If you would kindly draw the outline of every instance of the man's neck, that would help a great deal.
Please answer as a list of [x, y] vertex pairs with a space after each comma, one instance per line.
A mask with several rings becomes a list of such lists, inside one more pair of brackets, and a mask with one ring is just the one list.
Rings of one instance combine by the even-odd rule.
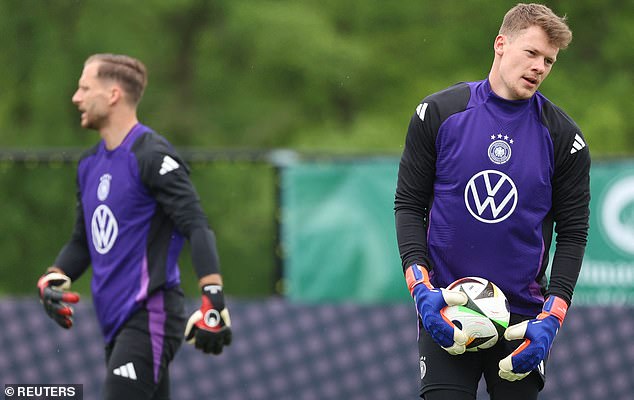
[[130, 115], [123, 118], [112, 118], [107, 126], [102, 127], [99, 131], [100, 135], [105, 143], [106, 149], [113, 150], [119, 146], [133, 127], [139, 122], [135, 115]]
[[503, 97], [501, 92], [502, 92], [501, 88], [502, 84], [501, 82], [501, 78], [499, 74], [500, 62], [498, 58], [499, 57], [495, 57], [490, 71], [488, 77], [490, 87], [493, 92], [498, 96]]

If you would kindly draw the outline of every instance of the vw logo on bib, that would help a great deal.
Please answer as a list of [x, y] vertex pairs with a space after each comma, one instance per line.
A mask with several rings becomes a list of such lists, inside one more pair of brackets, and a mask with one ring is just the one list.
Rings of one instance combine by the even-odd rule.
[[465, 188], [464, 197], [466, 206], [471, 215], [479, 221], [486, 223], [498, 223], [509, 217], [515, 209], [518, 199], [518, 193], [515, 185], [509, 176], [501, 172], [494, 170], [485, 170], [476, 174], [470, 179]]
[[92, 218], [91, 225], [92, 239], [95, 250], [100, 254], [106, 254], [113, 246], [116, 240], [118, 233], [118, 224], [110, 208], [106, 205], [102, 204], [97, 207], [94, 212]]

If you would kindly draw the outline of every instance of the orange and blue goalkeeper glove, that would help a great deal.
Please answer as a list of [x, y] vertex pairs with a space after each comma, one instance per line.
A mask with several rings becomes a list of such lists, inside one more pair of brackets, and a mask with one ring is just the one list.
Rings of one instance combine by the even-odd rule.
[[405, 275], [408, 288], [415, 302], [417, 310], [422, 322], [424, 328], [437, 343], [452, 355], [461, 354], [465, 352], [468, 339], [467, 335], [450, 321], [446, 319], [441, 315], [440, 310], [449, 305], [463, 305], [467, 303], [468, 299], [466, 294], [455, 290], [439, 289], [434, 288], [430, 282], [428, 272], [426, 268], [420, 265], [414, 264], [407, 269]]
[[512, 353], [499, 362], [499, 377], [511, 381], [523, 379], [545, 359], [551, 348], [556, 335], [564, 320], [568, 307], [567, 303], [562, 299], [551, 295], [545, 302], [541, 313], [534, 319], [522, 322], [506, 329], [504, 337], [508, 340], [525, 339], [523, 343]]

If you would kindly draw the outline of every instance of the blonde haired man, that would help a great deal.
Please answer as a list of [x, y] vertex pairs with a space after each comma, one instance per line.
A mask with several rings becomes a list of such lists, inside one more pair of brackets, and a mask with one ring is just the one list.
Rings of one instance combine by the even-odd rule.
[[[566, 48], [573, 37], [566, 21], [541, 4], [519, 4], [507, 12], [493, 44], [494, 60], [487, 79], [476, 82], [461, 83], [425, 98], [412, 116], [399, 169], [395, 203], [397, 237], [407, 284], [414, 299], [419, 319], [419, 346], [421, 369], [421, 397], [428, 400], [447, 399], [458, 400], [475, 398], [479, 380], [484, 376], [491, 399], [534, 400], [544, 385], [545, 362], [557, 332], [563, 322], [579, 273], [586, 244], [589, 210], [589, 152], [580, 130], [568, 116], [539, 92], [538, 88], [550, 73], [561, 49]], [[445, 321], [438, 313], [444, 306], [466, 304], [464, 293], [443, 289], [458, 278], [480, 276], [498, 284], [509, 300], [512, 324], [495, 347], [479, 352], [464, 352], [469, 345], [466, 335], [450, 321]], [[546, 273], [554, 227], [557, 233], [554, 257], [548, 282]]]

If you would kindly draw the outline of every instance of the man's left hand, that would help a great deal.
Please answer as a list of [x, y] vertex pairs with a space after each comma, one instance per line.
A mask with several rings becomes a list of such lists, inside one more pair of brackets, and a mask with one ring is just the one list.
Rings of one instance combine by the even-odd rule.
[[552, 295], [545, 302], [541, 313], [534, 319], [522, 322], [506, 329], [504, 336], [507, 340], [525, 339], [523, 343], [512, 353], [499, 362], [499, 376], [509, 381], [519, 380], [524, 378], [546, 358], [552, 346], [555, 337], [564, 320], [568, 306], [565, 301]]

